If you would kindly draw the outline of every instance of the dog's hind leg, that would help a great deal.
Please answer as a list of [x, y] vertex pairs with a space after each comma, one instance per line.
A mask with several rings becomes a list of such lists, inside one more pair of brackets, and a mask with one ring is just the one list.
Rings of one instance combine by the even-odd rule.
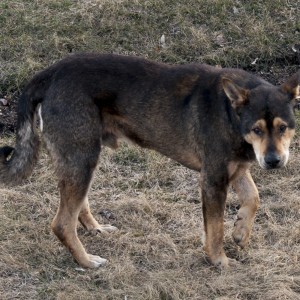
[[238, 196], [241, 206], [238, 212], [233, 233], [233, 238], [236, 243], [241, 247], [246, 246], [249, 240], [255, 216], [257, 210], [259, 205], [259, 196], [258, 191], [248, 168], [245, 173], [235, 179], [232, 185]]
[[51, 224], [52, 230], [61, 241], [69, 250], [77, 262], [83, 267], [94, 268], [106, 263], [106, 259], [93, 255], [87, 253], [84, 248], [77, 235], [77, 229], [78, 217], [85, 200], [89, 185], [89, 178], [76, 179], [74, 176], [60, 180], [59, 184], [61, 199], [59, 208], [56, 215]]
[[77, 262], [84, 267], [94, 268], [104, 264], [107, 261], [99, 256], [88, 254], [84, 248], [77, 235], [78, 218], [88, 228], [100, 227], [91, 214], [88, 206], [87, 197], [88, 192], [98, 160], [101, 148], [101, 131], [102, 129], [98, 109], [84, 96], [75, 95], [73, 90], [72, 101], [60, 101], [61, 94], [51, 99], [43, 104], [42, 115], [44, 123], [43, 134], [46, 146], [50, 154], [59, 180], [60, 198], [60, 204], [57, 213], [52, 222], [51, 226], [54, 233], [69, 250]]
[[79, 214], [79, 220], [80, 222], [87, 230], [92, 231], [96, 231], [101, 233], [104, 232], [112, 232], [117, 230], [117, 227], [109, 225], [110, 224], [100, 224], [96, 221], [91, 212], [89, 206], [88, 198], [86, 195], [83, 205]]

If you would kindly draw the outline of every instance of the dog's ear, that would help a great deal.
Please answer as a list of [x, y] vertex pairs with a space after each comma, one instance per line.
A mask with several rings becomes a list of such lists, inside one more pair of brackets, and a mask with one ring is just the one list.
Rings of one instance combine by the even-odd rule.
[[231, 102], [233, 108], [236, 109], [244, 105], [248, 102], [248, 90], [241, 87], [236, 84], [231, 80], [227, 78], [223, 77], [222, 80], [222, 85], [225, 93]]
[[292, 76], [284, 83], [280, 86], [281, 90], [284, 92], [289, 94], [291, 98], [290, 98], [294, 106], [299, 108], [300, 104], [300, 71], [299, 71]]

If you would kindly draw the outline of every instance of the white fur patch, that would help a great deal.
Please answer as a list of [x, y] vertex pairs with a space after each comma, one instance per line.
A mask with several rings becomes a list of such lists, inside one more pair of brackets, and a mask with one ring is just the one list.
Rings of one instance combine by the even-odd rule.
[[42, 111], [42, 106], [40, 103], [38, 110], [38, 114], [39, 118], [40, 128], [41, 132], [43, 132], [43, 126]]

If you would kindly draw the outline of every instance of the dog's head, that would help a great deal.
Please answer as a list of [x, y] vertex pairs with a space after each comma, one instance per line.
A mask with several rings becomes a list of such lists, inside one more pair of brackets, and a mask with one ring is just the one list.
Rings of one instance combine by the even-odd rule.
[[240, 118], [242, 135], [247, 142], [252, 145], [257, 159], [261, 167], [265, 169], [279, 168], [285, 166], [289, 157], [289, 146], [295, 131], [295, 123], [294, 110], [300, 103], [299, 99], [300, 95], [300, 71], [278, 87], [266, 84], [262, 84], [252, 89], [247, 89], [243, 88], [227, 78], [222, 79], [223, 88], [233, 107], [236, 111]]

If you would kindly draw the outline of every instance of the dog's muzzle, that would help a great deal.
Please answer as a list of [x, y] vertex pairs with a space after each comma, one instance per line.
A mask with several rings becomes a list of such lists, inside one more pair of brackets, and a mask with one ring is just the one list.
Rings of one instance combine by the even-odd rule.
[[281, 157], [275, 153], [273, 153], [271, 152], [266, 155], [264, 159], [265, 165], [267, 169], [271, 169], [278, 168], [282, 167], [283, 164], [281, 162]]

